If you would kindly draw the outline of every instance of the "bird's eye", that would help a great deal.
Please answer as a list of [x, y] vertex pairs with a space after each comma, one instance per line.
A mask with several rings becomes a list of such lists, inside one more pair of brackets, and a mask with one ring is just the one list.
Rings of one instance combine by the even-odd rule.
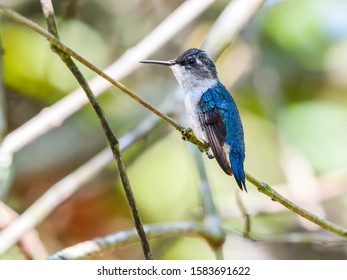
[[187, 64], [192, 65], [194, 65], [196, 63], [196, 59], [193, 57], [189, 57], [187, 60]]

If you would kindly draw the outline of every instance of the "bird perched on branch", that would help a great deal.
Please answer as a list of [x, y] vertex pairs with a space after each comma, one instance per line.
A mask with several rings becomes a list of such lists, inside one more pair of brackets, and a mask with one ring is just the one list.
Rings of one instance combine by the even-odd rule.
[[177, 58], [173, 60], [166, 61], [154, 60], [145, 60], [140, 62], [145, 63], [150, 63], [169, 66], [172, 70], [180, 86], [184, 92], [184, 100], [186, 113], [189, 125], [192, 129], [196, 137], [210, 146], [207, 153], [210, 158], [215, 158], [220, 166], [227, 175], [234, 175], [236, 181], [241, 190], [247, 190], [245, 183], [244, 162], [245, 156], [244, 133], [239, 113], [236, 105], [231, 95], [225, 87], [219, 80], [215, 65], [205, 52], [195, 48], [186, 51]]

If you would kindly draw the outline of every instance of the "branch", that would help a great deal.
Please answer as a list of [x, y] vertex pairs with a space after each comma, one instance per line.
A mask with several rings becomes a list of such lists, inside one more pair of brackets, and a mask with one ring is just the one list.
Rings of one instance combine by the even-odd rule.
[[[102, 237], [96, 238], [93, 240], [85, 241], [64, 249], [50, 256], [49, 259], [56, 260], [71, 260], [102, 253], [118, 246], [122, 246], [134, 243], [134, 242], [138, 241], [138, 237], [134, 228], [126, 231], [121, 231]], [[145, 225], [144, 228], [149, 239], [189, 236], [201, 237], [209, 241], [214, 238], [210, 233], [208, 229], [201, 225], [193, 221], [188, 221], [184, 222], [181, 222]]]
[[233, 228], [228, 225], [224, 225], [223, 228], [227, 234], [232, 234], [246, 238], [253, 242], [268, 244], [290, 243], [293, 244], [308, 244], [315, 245], [317, 244], [328, 247], [338, 247], [345, 246], [346, 242], [345, 238], [339, 236], [333, 235], [328, 232], [323, 235], [321, 231], [307, 232], [291, 232], [275, 234], [270, 237], [266, 235], [254, 232], [250, 235], [246, 235], [241, 231]]
[[[129, 230], [121, 231], [91, 240], [85, 241], [66, 248], [51, 255], [48, 259], [55, 260], [74, 260], [101, 254], [116, 248], [132, 244], [138, 241], [138, 236], [134, 228]], [[209, 244], [215, 238], [207, 227], [194, 221], [184, 221], [180, 222], [158, 224], [144, 225], [145, 231], [149, 239], [167, 238], [174, 237], [180, 237], [184, 236], [189, 237], [199, 237], [205, 239]], [[281, 235], [267, 239], [263, 237], [259, 237], [254, 234], [251, 239], [249, 236], [244, 236], [243, 232], [233, 229], [229, 226], [223, 226], [223, 231], [228, 234], [233, 234], [248, 238], [255, 242], [268, 243], [283, 243], [283, 242], [295, 244], [323, 244], [329, 246], [340, 246], [346, 243], [344, 239], [335, 239], [330, 236], [324, 236], [320, 233], [304, 232]]]
[[[52, 44], [52, 49], [61, 59], [66, 65], [75, 77], [79, 84], [85, 92], [99, 119], [113, 154], [114, 159], [115, 159], [122, 183], [123, 187], [136, 229], [140, 239], [145, 259], [149, 260], [153, 260], [153, 257], [150, 246], [145, 234], [139, 213], [137, 208], [135, 199], [121, 154], [119, 146], [119, 142], [112, 130], [107, 120], [102, 108], [90, 88], [87, 81], [71, 58], [67, 53], [53, 45]], [[59, 39], [58, 29], [56, 23], [53, 7], [51, 0], [40, 0], [43, 12], [49, 32]]]
[[335, 224], [308, 211], [304, 209], [282, 196], [267, 184], [259, 181], [248, 173], [246, 172], [245, 174], [248, 181], [258, 188], [258, 191], [270, 197], [274, 201], [278, 202], [284, 206], [288, 209], [307, 219], [325, 229], [335, 233], [343, 237], [347, 238], [347, 229], [346, 229]]
[[[18, 241], [18, 246], [20, 250], [27, 259], [43, 259], [47, 258], [48, 254], [46, 249], [39, 237], [38, 232], [34, 229], [33, 229], [21, 235]], [[5, 228], [14, 221], [20, 217], [17, 213], [1, 201], [0, 202], [0, 230]]]

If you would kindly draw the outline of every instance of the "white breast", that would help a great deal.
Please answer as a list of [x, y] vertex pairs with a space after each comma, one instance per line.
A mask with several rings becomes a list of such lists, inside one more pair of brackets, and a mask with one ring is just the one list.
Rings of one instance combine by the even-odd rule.
[[205, 130], [201, 125], [201, 122], [199, 118], [199, 106], [198, 104], [201, 98], [202, 94], [210, 88], [215, 86], [219, 82], [215, 79], [201, 79], [201, 77], [192, 77], [191, 73], [185, 71], [184, 67], [180, 67], [179, 65], [174, 65], [169, 68], [171, 68], [178, 82], [184, 93], [184, 97], [186, 113], [189, 125], [194, 132], [195, 136], [204, 141], [208, 143], [208, 141]]
[[196, 137], [204, 141], [204, 142], [208, 142], [205, 130], [201, 125], [201, 121], [199, 118], [198, 102], [200, 101], [202, 94], [202, 92], [190, 92], [189, 94], [185, 94], [184, 103], [185, 101], [185, 108], [189, 126], [191, 127]]

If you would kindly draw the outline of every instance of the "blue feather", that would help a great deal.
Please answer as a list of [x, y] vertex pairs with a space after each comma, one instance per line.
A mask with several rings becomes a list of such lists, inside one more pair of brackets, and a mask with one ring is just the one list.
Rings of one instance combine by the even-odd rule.
[[244, 189], [247, 193], [247, 190], [245, 182], [245, 177], [243, 164], [243, 160], [239, 157], [233, 153], [230, 153], [229, 157], [234, 176], [237, 183], [240, 189], [242, 190]]
[[[218, 120], [217, 114], [221, 115], [221, 124], [214, 123], [214, 135], [218, 135], [217, 139], [221, 139], [221, 135], [223, 135], [223, 140], [219, 143], [215, 143], [216, 138], [210, 139], [210, 143], [210, 145], [219, 146], [223, 146], [225, 142], [230, 147], [229, 158], [231, 169], [237, 183], [241, 190], [246, 190], [244, 169], [243, 164], [245, 156], [244, 133], [239, 113], [236, 105], [231, 95], [225, 87], [218, 81], [217, 85], [204, 92], [199, 103], [199, 106], [204, 114], [212, 111], [215, 115], [214, 119]], [[214, 154], [223, 169], [227, 174], [227, 168], [222, 166], [223, 160], [219, 160], [223, 155]], [[211, 142], [212, 139], [215, 142]]]

